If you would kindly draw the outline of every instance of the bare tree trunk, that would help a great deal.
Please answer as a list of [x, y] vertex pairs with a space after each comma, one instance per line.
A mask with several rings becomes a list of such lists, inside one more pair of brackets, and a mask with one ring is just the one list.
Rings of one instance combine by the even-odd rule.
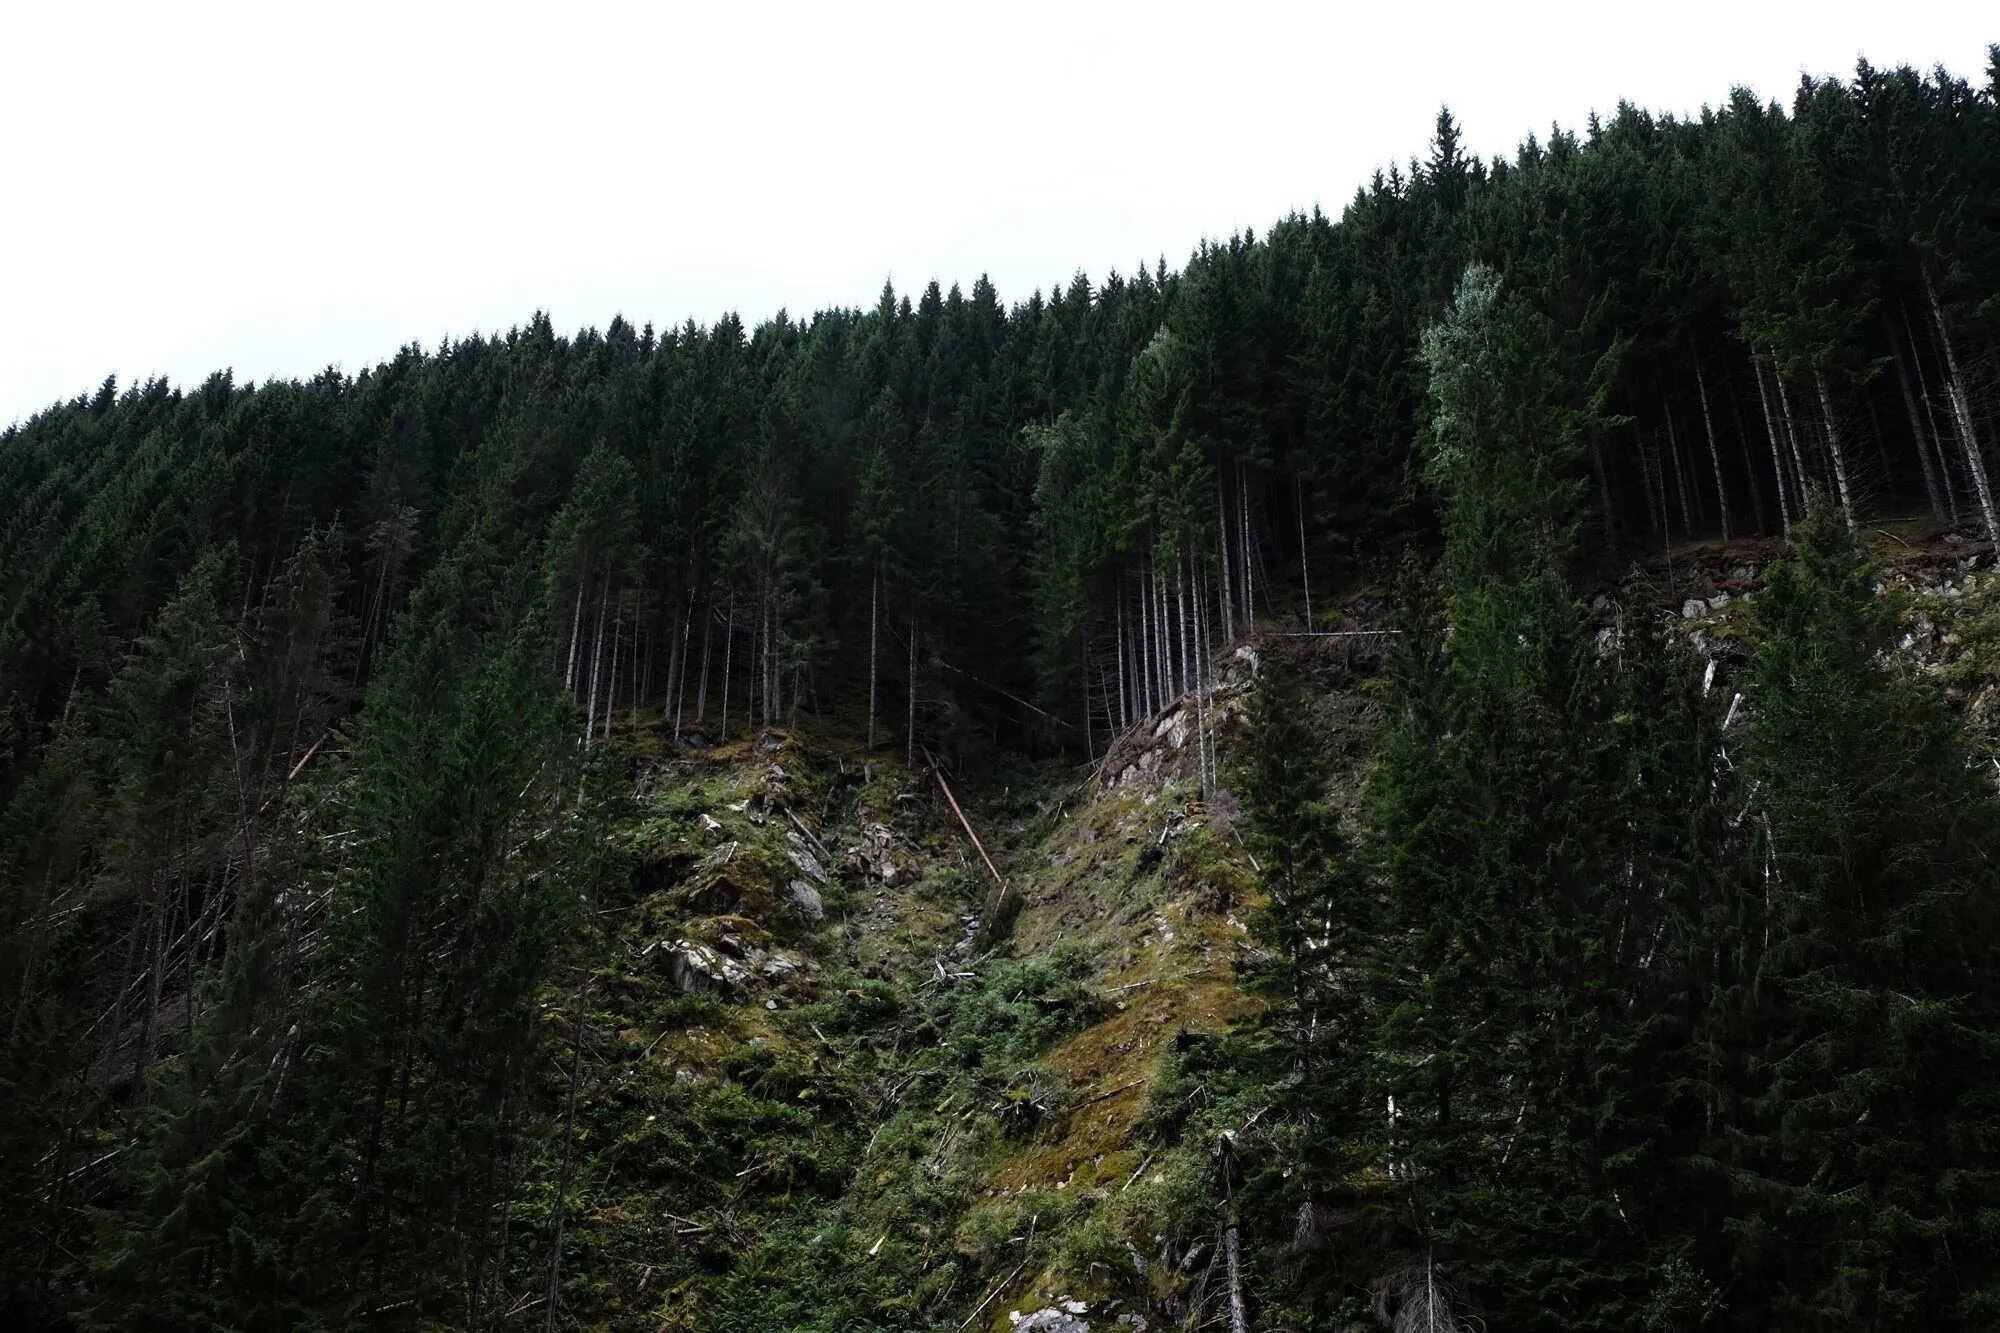
[[[682, 632], [682, 622], [671, 621], [671, 603], [669, 597], [661, 612], [667, 617], [672, 628], [669, 637], [667, 663], [668, 673], [661, 705], [661, 716], [663, 727], [673, 721], [673, 704], [679, 682], [679, 665], [683, 659], [681, 638]], [[673, 734], [677, 741], [677, 729]]]
[[1607, 472], [1604, 462], [1601, 443], [1593, 430], [1590, 445], [1591, 461], [1600, 496], [1600, 510], [1602, 527], [1607, 553], [1615, 558], [1618, 548], [1616, 522]]
[[1963, 451], [1981, 509], [1989, 540], [2000, 550], [2000, 518], [1996, 518], [1994, 502], [1968, 399], [1934, 284], [1926, 267], [1924, 274], [1926, 290], [1947, 365], [1946, 392], [1959, 433]]
[[1184, 548], [1178, 552], [1175, 582], [1177, 589], [1178, 611], [1180, 626], [1180, 636], [1181, 672], [1184, 689], [1192, 687], [1194, 683], [1193, 674], [1194, 658], [1188, 596], [1190, 555]]
[[588, 686], [586, 741], [587, 745], [594, 729], [605, 614], [605, 603], [608, 598], [609, 576], [605, 580], [605, 591], [600, 593], [596, 626], [593, 637]]
[[1750, 444], [1750, 436], [1744, 424], [1740, 396], [1726, 358], [1724, 364], [1724, 386], [1730, 406], [1739, 456], [1744, 467], [1748, 493], [1751, 499], [1754, 531], [1761, 534], [1766, 526], [1761, 491]]
[[[1928, 499], [1935, 521], [1947, 522], [1947, 507], [1941, 490], [1904, 358], [1885, 308], [1882, 314], [1883, 327], [1888, 340], [1913, 444], [1920, 462]], [[1948, 521], [1957, 522], [1954, 511]]]
[[758, 705], [761, 709], [761, 724], [767, 728], [772, 725], [774, 716], [772, 682], [775, 647], [772, 629], [772, 600], [768, 577], [761, 590], [759, 612]]
[[1116, 613], [1116, 654], [1118, 685], [1118, 729], [1120, 733], [1131, 726], [1131, 720], [1127, 697], [1125, 673], [1126, 661], [1125, 610], [1121, 586], [1117, 586], [1117, 594], [1114, 598]]
[[1080, 672], [1083, 690], [1083, 723], [1086, 736], [1086, 752], [1094, 764], [1096, 758], [1092, 725], [1092, 708], [1090, 686], [1090, 662], [1088, 625], [1087, 620], [1083, 630], [1081, 650], [1082, 662]]
[[1140, 679], [1146, 688], [1146, 718], [1160, 712], [1160, 682], [1154, 666], [1154, 633], [1152, 629], [1152, 587], [1146, 571], [1153, 564], [1149, 557], [1138, 568], [1138, 625], [1140, 629]]
[[619, 650], [622, 633], [622, 589], [613, 596], [614, 607], [611, 641], [611, 662], [607, 672], [606, 701], [602, 734], [606, 739], [610, 737], [615, 704]]
[[1698, 354], [1693, 361], [1706, 436], [1717, 488], [1721, 530], [1725, 541], [1733, 536], [1730, 512], [1723, 472], [1720, 463], [1719, 454], [1709, 401], [1705, 386], [1705, 377]]
[[729, 598], [725, 628], [725, 658], [722, 669], [721, 717], [718, 733], [718, 743], [726, 742], [734, 637], [734, 592], [732, 588]]
[[1826, 437], [1833, 465], [1841, 503], [1850, 532], [1857, 528], [1844, 452], [1841, 446], [1829, 392], [1822, 371], [1816, 366], [1814, 370], [1814, 381], [1825, 422]]
[[[639, 619], [638, 634], [643, 645], [634, 693], [634, 710], [650, 697], [650, 685], [656, 646], [656, 616], [642, 615]], [[641, 584], [641, 608], [645, 606], [644, 585]]]
[[[1955, 526], [1960, 519], [1954, 479], [1924, 372], [1921, 352], [1908, 315], [1907, 304], [1902, 304], [1901, 315], [1910, 362], [1915, 372], [1917, 384], [1916, 398], [1922, 405], [1928, 432], [1916, 432], [1920, 450], [1927, 433], [1950, 522]], [[1898, 370], [1902, 374], [1902, 366], [1899, 359]]]
[[1220, 558], [1220, 588], [1224, 635], [1233, 638], [1235, 631], [1228, 537], [1229, 526], [1222, 470], [1218, 467], [1216, 475], [1218, 510], [1218, 542]]
[[1205, 703], [1209, 674], [1206, 669], [1206, 627], [1202, 623], [1205, 613], [1201, 587], [1197, 586], [1194, 599], [1196, 626], [1196, 682], [1195, 695], [1198, 753], [1202, 800], [1208, 800], [1211, 794], [1207, 721]]
[[1255, 585], [1248, 490], [1244, 466], [1240, 462], [1237, 468], [1242, 541], [1244, 605], [1244, 626], [1246, 637], [1252, 632], [1255, 612]]
[[914, 770], [914, 755], [916, 744], [917, 682], [918, 645], [919, 625], [916, 608], [913, 600], [910, 621], [909, 650], [908, 660], [906, 746], [906, 767]]
[[1649, 518], [1653, 532], [1660, 537], [1663, 545], [1671, 542], [1671, 532], [1662, 463], [1659, 454], [1657, 437], [1649, 433], [1641, 442], [1641, 465], [1646, 484]]
[[1311, 630], [1314, 624], [1311, 603], [1309, 562], [1307, 544], [1307, 532], [1303, 506], [1304, 500], [1302, 474], [1295, 469], [1295, 487], [1300, 549], [1300, 558], [1306, 629]]
[[1789, 394], [1782, 377], [1773, 365], [1772, 378], [1775, 384], [1786, 436], [1790, 446], [1797, 484], [1800, 510], [1803, 515], [1807, 497], [1808, 479], [1811, 474], [1805, 462], [1799, 439], [1799, 432], [1789, 399]]
[[1249, 1323], [1243, 1293], [1239, 1216], [1234, 1197], [1234, 1183], [1231, 1177], [1232, 1146], [1225, 1135], [1218, 1154], [1223, 1179], [1225, 1202], [1222, 1236], [1229, 1304], [1229, 1333], [1249, 1333]]
[[694, 589], [690, 586], [687, 605], [684, 615], [679, 646], [680, 661], [678, 667], [678, 681], [675, 696], [673, 739], [677, 746], [680, 742], [683, 730], [683, 710], [687, 679], [687, 658], [691, 637], [692, 612], [695, 600]]
[[1695, 522], [1690, 501], [1690, 492], [1674, 425], [1672, 412], [1669, 408], [1663, 412], [1665, 420], [1668, 449], [1685, 532], [1690, 539], [1694, 535]]
[[[565, 689], [574, 692], [578, 636], [588, 574], [587, 568], [578, 575], [565, 673]], [[383, 573], [386, 579], [386, 565]]]
[[875, 747], [878, 665], [878, 616], [880, 581], [880, 554], [875, 559], [871, 582], [869, 648], [868, 715], [866, 738], [866, 750], [872, 753]]
[[1784, 535], [1789, 537], [1793, 520], [1790, 495], [1784, 460], [1764, 374], [1764, 366], [1752, 352], [1753, 373], [1756, 379], [1768, 437], [1771, 447]]
[[704, 631], [702, 644], [701, 667], [697, 699], [697, 716], [699, 722], [706, 723], [706, 706], [709, 687], [713, 623], [712, 582], [705, 589], [701, 602], [704, 615]]
[[564, 1121], [564, 1149], [554, 1208], [548, 1283], [545, 1295], [544, 1333], [554, 1333], [558, 1320], [562, 1248], [566, 1218], [566, 1205], [574, 1158], [574, 1124], [581, 1078], [580, 1074], [585, 1020], [583, 1005], [589, 973], [585, 970], [579, 980], [572, 1006], [573, 1042], [567, 1106]]

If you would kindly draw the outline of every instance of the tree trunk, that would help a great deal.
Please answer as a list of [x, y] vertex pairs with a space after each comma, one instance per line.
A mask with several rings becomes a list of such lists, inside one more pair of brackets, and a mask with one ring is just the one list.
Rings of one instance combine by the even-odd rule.
[[[1950, 522], [1956, 526], [1960, 520], [1955, 483], [1924, 372], [1921, 354], [1905, 304], [1901, 312], [1906, 344], [1917, 381], [1917, 398], [1923, 406], [1928, 438], [1933, 452], [1940, 488], [1945, 499]], [[1925, 433], [1919, 433], [1918, 438], [1921, 448]]]
[[[565, 688], [573, 693], [574, 689], [580, 619], [584, 601], [587, 576], [587, 568], [578, 574], [565, 673]], [[386, 579], [386, 564], [383, 572]]]
[[1641, 463], [1647, 486], [1649, 517], [1654, 533], [1660, 537], [1663, 546], [1671, 542], [1670, 516], [1668, 507], [1663, 467], [1656, 435], [1650, 435], [1641, 445]]
[[1947, 510], [1939, 485], [1901, 348], [1897, 342], [1893, 327], [1884, 308], [1882, 315], [1883, 328], [1888, 341], [1912, 439], [1921, 467], [1929, 504], [1935, 520], [1941, 523], [1947, 521]]
[[1160, 682], [1152, 629], [1152, 579], [1148, 574], [1153, 562], [1149, 558], [1138, 567], [1138, 623], [1140, 627], [1140, 667], [1146, 691], [1146, 718], [1160, 712]]
[[1926, 290], [1947, 365], [1946, 392], [1959, 433], [1964, 454], [1980, 506], [1989, 540], [2000, 551], [2000, 519], [1996, 518], [1994, 502], [1968, 399], [1934, 284], [1926, 267], [1924, 274]]
[[734, 640], [734, 593], [733, 588], [729, 596], [725, 627], [725, 658], [722, 669], [721, 715], [718, 733], [718, 743], [726, 742]]
[[606, 699], [603, 727], [603, 736], [608, 739], [611, 733], [615, 703], [620, 641], [622, 637], [622, 588], [613, 598], [615, 607], [611, 637], [611, 662], [607, 672]]
[[1118, 729], [1121, 733], [1131, 725], [1125, 678], [1126, 656], [1125, 613], [1122, 587], [1118, 587], [1114, 600], [1116, 611], [1116, 656], [1118, 683]]
[[1244, 605], [1244, 630], [1247, 638], [1253, 631], [1255, 611], [1255, 582], [1252, 555], [1253, 551], [1247, 481], [1244, 467], [1240, 463], [1237, 467], [1242, 541]]
[[713, 626], [712, 582], [705, 587], [701, 603], [704, 614], [704, 629], [697, 701], [697, 718], [701, 723], [706, 724], [706, 706], [709, 684], [711, 657], [711, 646]]
[[1235, 631], [1232, 601], [1233, 595], [1230, 573], [1229, 545], [1228, 538], [1229, 526], [1222, 470], [1217, 468], [1216, 481], [1218, 508], [1218, 539], [1221, 578], [1220, 583], [1221, 606], [1225, 636], [1233, 638]]
[[880, 581], [880, 554], [875, 559], [871, 582], [868, 696], [868, 718], [866, 736], [866, 748], [871, 754], [875, 748], [878, 665], [878, 616]]
[[1176, 579], [1180, 628], [1181, 671], [1184, 690], [1195, 687], [1193, 637], [1189, 609], [1188, 591], [1190, 576], [1191, 554], [1182, 549], [1177, 560]]
[[1198, 751], [1202, 798], [1207, 801], [1211, 794], [1211, 775], [1209, 761], [1206, 696], [1210, 674], [1207, 668], [1205, 612], [1203, 590], [1197, 583], [1193, 601], [1196, 624], [1196, 686], [1195, 693]]
[[1310, 631], [1314, 624], [1311, 605], [1309, 561], [1307, 547], [1307, 532], [1303, 505], [1304, 501], [1302, 474], [1295, 470], [1295, 487], [1299, 534], [1301, 570], [1306, 629]]
[[1698, 355], [1694, 363], [1695, 375], [1705, 431], [1717, 488], [1720, 522], [1723, 538], [1728, 541], [1733, 535], [1730, 512], [1709, 401], [1705, 386], [1705, 377]]
[[1674, 425], [1672, 412], [1670, 407], [1664, 411], [1668, 448], [1685, 534], [1692, 539], [1695, 525], [1690, 492]]
[[1782, 377], [1773, 364], [1772, 377], [1775, 384], [1786, 436], [1790, 446], [1795, 478], [1798, 486], [1798, 497], [1801, 515], [1804, 510], [1807, 498], [1808, 478], [1812, 475], [1804, 460], [1796, 420], [1789, 401], [1789, 394]]
[[1607, 554], [1615, 559], [1618, 548], [1616, 525], [1608, 476], [1604, 461], [1601, 442], [1593, 430], [1590, 443], [1591, 460], [1600, 495], [1600, 510], [1603, 533]]
[[598, 611], [593, 638], [588, 685], [586, 740], [587, 746], [594, 729], [605, 614], [605, 603], [608, 598], [608, 573], [605, 582], [605, 591], [600, 593]]
[[1781, 447], [1764, 374], [1764, 366], [1752, 352], [1753, 373], [1757, 383], [1762, 411], [1771, 448], [1784, 536], [1789, 537], [1793, 521], [1789, 487], [1784, 462], [1784, 452]]
[[1747, 490], [1751, 501], [1754, 531], [1760, 534], [1765, 531], [1765, 516], [1760, 487], [1752, 454], [1749, 434], [1744, 425], [1740, 397], [1726, 358], [1724, 364], [1724, 386], [1730, 405], [1738, 452], [1745, 471]]
[[906, 767], [914, 770], [914, 755], [916, 744], [917, 684], [918, 643], [919, 627], [917, 611], [913, 600], [910, 619], [907, 695], [906, 750]]
[[1830, 397], [1823, 373], [1816, 365], [1814, 369], [1814, 381], [1825, 422], [1826, 438], [1835, 474], [1840, 500], [1850, 532], [1857, 527], [1854, 511], [1847, 468]]
[[679, 745], [683, 728], [683, 712], [687, 675], [687, 658], [691, 637], [692, 611], [695, 599], [694, 589], [690, 586], [680, 639], [680, 660], [678, 668], [678, 683], [676, 687], [673, 732], [673, 743]]
[[1086, 736], [1086, 752], [1093, 764], [1096, 759], [1092, 723], [1092, 709], [1090, 685], [1090, 661], [1088, 625], [1086, 620], [1082, 637], [1080, 674], [1083, 691], [1083, 724]]
[[544, 1333], [553, 1333], [558, 1323], [562, 1245], [565, 1227], [567, 1195], [574, 1161], [574, 1126], [581, 1078], [580, 1074], [585, 1020], [583, 1005], [589, 973], [585, 971], [579, 981], [572, 1006], [573, 1042], [567, 1105], [564, 1121], [564, 1147], [554, 1206], [548, 1285], [545, 1297]]

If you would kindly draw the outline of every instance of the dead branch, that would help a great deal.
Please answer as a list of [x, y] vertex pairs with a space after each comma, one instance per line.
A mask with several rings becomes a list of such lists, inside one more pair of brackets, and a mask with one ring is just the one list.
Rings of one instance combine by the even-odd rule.
[[927, 757], [931, 760], [933, 775], [962, 826], [1000, 890], [1000, 899], [1004, 900], [1008, 889], [1007, 883], [994, 864], [956, 799], [944, 777], [943, 770], [937, 763], [935, 757], [926, 752]]

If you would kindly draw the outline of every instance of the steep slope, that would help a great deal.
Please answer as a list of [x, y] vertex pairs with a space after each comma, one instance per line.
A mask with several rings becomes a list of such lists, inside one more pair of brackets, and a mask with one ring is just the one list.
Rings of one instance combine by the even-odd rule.
[[[1052, 765], [951, 775], [953, 792], [1006, 881], [997, 889], [933, 774], [827, 734], [774, 732], [669, 756], [650, 726], [623, 731], [634, 791], [617, 833], [632, 865], [628, 893], [600, 907], [604, 936], [575, 1027], [576, 992], [551, 992], [546, 1020], [578, 1062], [573, 1161], [565, 1170], [561, 1129], [541, 1142], [523, 1225], [543, 1233], [564, 1213], [562, 1301], [583, 1327], [652, 1329], [1083, 1328], [1179, 1326], [1218, 1315], [1227, 1296], [1219, 1254], [1227, 1170], [1216, 1154], [1283, 1159], [1259, 1089], [1227, 1056], [1234, 1022], [1255, 1011], [1257, 871], [1237, 836], [1225, 782], [1202, 799], [1203, 744], [1226, 762], [1260, 655], [1282, 654], [1315, 681], [1315, 724], [1335, 762], [1334, 804], [1351, 817], [1375, 725], [1366, 679], [1377, 665], [1379, 597], [1357, 596], [1337, 633], [1267, 633], [1226, 660], [1210, 696], [1183, 699], [1118, 739], [1088, 772]], [[1947, 678], [1988, 740], [1996, 693], [1996, 576], [1930, 534], [1880, 533], [1886, 585], [1914, 593], [1904, 648]], [[1768, 550], [1743, 542], [1684, 547], [1626, 579], [1600, 602], [1653, 600], [1717, 666], [1718, 689], [1750, 651], [1739, 610], [1756, 596]], [[1253, 1269], [1313, 1240], [1256, 1217], [1244, 1222]], [[571, 1086], [567, 1062], [544, 1079], [549, 1111], [561, 1121]]]
[[[823, 735], [774, 732], [669, 755], [651, 724], [621, 730], [633, 787], [616, 835], [630, 867], [628, 890], [597, 908], [601, 934], [593, 968], [550, 992], [543, 1009], [564, 1061], [544, 1077], [545, 1108], [558, 1128], [540, 1142], [519, 1224], [545, 1234], [563, 1220], [562, 1302], [585, 1328], [1007, 1328], [1010, 1318], [1102, 1317], [1136, 1327], [1187, 1314], [1220, 1296], [1213, 1241], [1221, 1206], [1212, 1154], [1218, 1133], [1255, 1124], [1258, 1111], [1203, 1075], [1234, 1021], [1258, 1003], [1242, 987], [1257, 880], [1226, 799], [1201, 800], [1202, 745], [1224, 754], [1240, 721], [1257, 654], [1241, 648], [1205, 699], [1184, 698], [1121, 739], [1093, 770], [1020, 766], [948, 779], [1006, 881], [996, 888], [934, 775]], [[1366, 753], [1367, 705], [1352, 688], [1352, 643], [1305, 639], [1279, 649], [1321, 656], [1349, 773]]]

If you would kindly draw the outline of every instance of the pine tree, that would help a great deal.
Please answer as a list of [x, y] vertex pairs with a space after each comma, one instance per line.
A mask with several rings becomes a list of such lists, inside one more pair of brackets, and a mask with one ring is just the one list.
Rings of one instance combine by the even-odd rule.
[[1991, 1207], [1997, 1185], [1991, 1101], [2000, 1042], [1993, 999], [1997, 935], [1991, 869], [2000, 844], [2000, 812], [1934, 686], [1886, 657], [1896, 634], [1898, 602], [1875, 594], [1876, 570], [1823, 499], [1794, 530], [1794, 555], [1773, 566], [1754, 606], [1760, 639], [1746, 685], [1751, 711], [1744, 766], [1767, 866], [1766, 898], [1750, 992], [1749, 1074], [1740, 1147], [1729, 1159], [1751, 1208], [1733, 1224], [1738, 1267], [1769, 1294], [1769, 1326], [1927, 1328], [2000, 1310]]

